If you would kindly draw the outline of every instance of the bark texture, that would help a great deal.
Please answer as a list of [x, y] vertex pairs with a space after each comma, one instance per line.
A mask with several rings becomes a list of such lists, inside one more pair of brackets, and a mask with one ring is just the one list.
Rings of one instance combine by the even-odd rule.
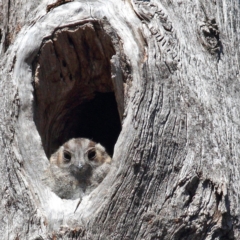
[[[0, 172], [2, 183], [0, 191], [0, 235], [2, 239], [189, 239], [240, 239], [240, 209], [239, 205], [240, 167], [239, 132], [240, 86], [239, 71], [240, 1], [206, 1], [156, 0], [142, 1], [138, 0], [72, 1], [22, 1], [16, 0], [0, 2], [0, 51], [1, 55], [0, 96], [0, 147], [1, 151]], [[113, 162], [110, 172], [100, 185], [89, 195], [84, 198], [76, 210], [79, 200], [64, 200], [55, 195], [43, 182], [49, 167], [48, 156], [65, 141], [72, 137], [87, 137], [83, 134], [94, 137], [104, 136], [100, 141], [105, 141], [113, 153]], [[91, 118], [98, 119], [98, 113], [84, 120], [88, 108], [92, 107], [92, 100], [101, 105], [112, 103], [104, 115], [110, 120], [103, 132], [91, 136], [102, 124], [101, 120], [90, 122]], [[111, 98], [102, 99], [103, 94], [110, 94]]]

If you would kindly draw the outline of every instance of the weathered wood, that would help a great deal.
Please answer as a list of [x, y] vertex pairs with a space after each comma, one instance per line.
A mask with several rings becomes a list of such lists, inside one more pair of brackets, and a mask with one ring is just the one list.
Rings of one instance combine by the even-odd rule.
[[[240, 6], [238, 1], [168, 1], [140, 1], [134, 0], [76, 1], [60, 4], [50, 1], [15, 1], [0, 2], [0, 41], [1, 65], [0, 86], [2, 90], [0, 94], [0, 147], [2, 154], [0, 165], [0, 174], [2, 180], [0, 218], [1, 222], [0, 235], [2, 239], [239, 239], [239, 186], [240, 182], [239, 117], [240, 102], [239, 83], [239, 32]], [[114, 149], [113, 162], [110, 172], [99, 186], [89, 195], [85, 196], [75, 213], [78, 200], [64, 200], [55, 195], [43, 182], [49, 165], [48, 157], [52, 151], [68, 138], [68, 129], [75, 129], [66, 122], [75, 117], [68, 111], [85, 100], [94, 99], [95, 91], [103, 93], [114, 91], [119, 115], [122, 122], [122, 128]]]

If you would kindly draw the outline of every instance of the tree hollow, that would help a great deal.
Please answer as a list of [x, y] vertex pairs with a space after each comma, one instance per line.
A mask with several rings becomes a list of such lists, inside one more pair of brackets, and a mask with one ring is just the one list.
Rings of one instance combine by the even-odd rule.
[[111, 59], [115, 52], [111, 39], [98, 22], [90, 22], [81, 25], [70, 27], [66, 27], [56, 30], [51, 37], [44, 39], [38, 55], [34, 63], [34, 120], [42, 140], [43, 147], [48, 158], [60, 146], [65, 142], [72, 138], [82, 137], [89, 138], [105, 146], [111, 156], [121, 128], [121, 122], [118, 105], [123, 103], [117, 103], [115, 96], [115, 88], [111, 76]]

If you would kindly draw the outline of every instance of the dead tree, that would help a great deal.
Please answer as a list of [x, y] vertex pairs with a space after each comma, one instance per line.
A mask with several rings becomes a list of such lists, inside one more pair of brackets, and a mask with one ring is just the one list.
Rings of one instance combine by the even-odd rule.
[[[99, 0], [83, 1], [59, 0], [55, 2], [50, 0], [0, 1], [0, 43], [1, 65], [0, 86], [0, 143], [1, 155], [0, 168], [1, 184], [0, 233], [1, 239], [187, 239], [240, 239], [239, 222], [240, 150], [239, 146], [240, 114], [239, 44], [240, 1], [208, 0], [183, 1], [179, 0]], [[72, 137], [88, 137], [103, 144], [113, 156], [113, 163], [109, 174], [97, 188], [83, 199], [76, 211], [78, 200], [67, 200], [59, 198], [44, 184], [50, 156], [60, 145]]]

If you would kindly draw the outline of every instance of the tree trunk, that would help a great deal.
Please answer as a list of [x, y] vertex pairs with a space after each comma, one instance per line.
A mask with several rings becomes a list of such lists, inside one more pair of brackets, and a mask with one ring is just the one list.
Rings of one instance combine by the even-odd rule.
[[[185, 239], [240, 239], [239, 213], [240, 159], [239, 137], [240, 123], [239, 48], [240, 2], [236, 1], [131, 0], [79, 1], [64, 0], [52, 1], [13, 0], [0, 2], [1, 77], [0, 110], [0, 147], [1, 151], [0, 172], [2, 180], [0, 210], [0, 239]], [[61, 145], [72, 137], [85, 137], [92, 138], [104, 145], [113, 157], [111, 170], [101, 184], [81, 201], [61, 199], [44, 183], [49, 165], [49, 157]]]

